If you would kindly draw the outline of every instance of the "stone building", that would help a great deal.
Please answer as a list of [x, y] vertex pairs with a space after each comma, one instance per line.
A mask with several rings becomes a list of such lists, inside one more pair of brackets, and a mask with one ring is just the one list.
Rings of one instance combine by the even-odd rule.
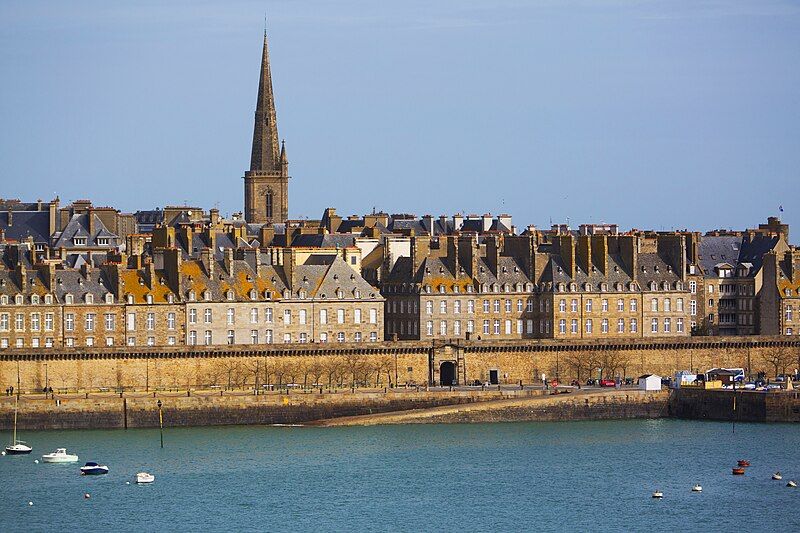
[[264, 37], [252, 148], [250, 168], [244, 175], [244, 189], [245, 219], [248, 223], [261, 224], [269, 224], [282, 223], [288, 219], [288, 161], [284, 143], [279, 144], [275, 104], [272, 83], [266, 31]]
[[763, 271], [763, 283], [759, 300], [760, 325], [761, 333], [765, 335], [780, 335], [791, 336], [800, 334], [800, 249], [793, 247], [781, 253], [773, 251], [764, 256]]
[[686, 263], [683, 236], [675, 234], [646, 238], [634, 235], [558, 235], [545, 240], [536, 235], [504, 236], [499, 234], [478, 239], [475, 235], [456, 235], [433, 239], [427, 236], [411, 237], [411, 257], [400, 257], [394, 263], [382, 287], [386, 302], [386, 338], [413, 339], [449, 339], [453, 338], [486, 339], [551, 338], [574, 339], [628, 337], [688, 336], [688, 293], [685, 282]]

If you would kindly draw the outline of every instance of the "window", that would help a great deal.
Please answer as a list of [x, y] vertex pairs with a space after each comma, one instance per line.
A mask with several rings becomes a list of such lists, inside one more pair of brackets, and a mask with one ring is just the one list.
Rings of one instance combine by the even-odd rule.
[[273, 323], [273, 309], [271, 308], [266, 308], [265, 311], [265, 322], [268, 323]]
[[345, 310], [343, 309], [337, 309], [337, 323], [340, 324], [344, 324], [345, 320]]
[[362, 318], [362, 310], [360, 309], [354, 309], [353, 314], [354, 320], [354, 324], [361, 324]]
[[447, 303], [445, 300], [441, 300], [440, 303], [439, 308], [440, 306], [440, 314], [446, 314], [447, 312]]
[[96, 314], [94, 313], [87, 313], [85, 316], [85, 331], [90, 331], [88, 332], [94, 331], [95, 327], [95, 322]]
[[[251, 330], [251, 344], [258, 344], [259, 340], [258, 338], [259, 336], [258, 330]], [[301, 337], [302, 339], [302, 335], [306, 335], [302, 333]]]
[[212, 331], [208, 330], [207, 329], [204, 333], [204, 341], [205, 345], [211, 345], [212, 343]]
[[506, 335], [510, 335], [512, 332], [512, 324], [511, 320], [505, 320], [504, 323], [504, 330]]
[[691, 294], [695, 294], [697, 291], [697, 282], [695, 281], [689, 281], [689, 291]]
[[665, 298], [663, 303], [664, 311], [665, 312], [671, 312], [671, 302], [670, 298]]
[[697, 304], [696, 300], [691, 300], [690, 303], [690, 315], [692, 316], [696, 316], [697, 314]]
[[571, 302], [571, 312], [575, 313], [578, 309], [578, 300], [576, 299], [572, 299]]
[[657, 312], [658, 310], [658, 302], [657, 298], [653, 298], [651, 301], [651, 311], [653, 312]]
[[87, 337], [85, 340], [86, 346], [89, 347], [90, 347], [94, 346], [94, 338], [92, 337]]
[[67, 313], [65, 314], [64, 323], [64, 327], [65, 331], [74, 331], [75, 314], [71, 313]]
[[319, 335], [319, 342], [322, 343], [327, 343], [328, 339], [327, 333], [325, 332], [321, 332]]
[[453, 327], [454, 335], [459, 336], [461, 333], [461, 323], [459, 320], [455, 320], [453, 324], [454, 328]]
[[151, 312], [146, 314], [146, 329], [151, 331], [155, 329], [155, 314]]
[[190, 309], [189, 310], [189, 323], [192, 324], [196, 324], [197, 322], [197, 309], [192, 308]]
[[[533, 300], [528, 300], [526, 306], [526, 312], [531, 313], [533, 312]], [[540, 306], [540, 310], [541, 312], [542, 303], [541, 299], [539, 302]]]
[[208, 308], [204, 308], [204, 324], [208, 324], [212, 323], [212, 309]]
[[493, 312], [495, 313], [499, 313], [500, 311], [500, 300], [497, 299], [493, 301]]
[[444, 337], [447, 333], [447, 322], [443, 320], [440, 323], [439, 334]]
[[258, 309], [256, 308], [251, 308], [250, 313], [250, 323], [252, 324], [256, 324], [259, 322]]
[[233, 330], [228, 330], [227, 333], [227, 345], [231, 345], [235, 344], [235, 331]]
[[608, 300], [606, 299], [602, 299], [601, 304], [602, 312], [607, 312], [608, 310]]
[[489, 313], [490, 309], [490, 304], [489, 300], [483, 300], [483, 312], [485, 313]]
[[786, 321], [792, 321], [793, 317], [793, 307], [792, 305], [788, 305], [785, 311], [785, 315]]
[[192, 345], [196, 345], [197, 343], [197, 332], [193, 330], [189, 332], [189, 344]]
[[499, 335], [500, 333], [500, 321], [496, 319], [495, 321], [494, 319], [493, 327], [494, 325], [493, 331], [495, 335]]
[[54, 327], [54, 314], [52, 313], [46, 313], [45, 316], [45, 326], [44, 324], [45, 331], [53, 331]]
[[708, 303], [708, 307], [710, 308], [714, 306], [714, 301], [713, 299], [709, 299]]
[[31, 347], [36, 348], [40, 347], [39, 346], [40, 341], [39, 338], [35, 338], [31, 339]]
[[24, 331], [24, 314], [22, 313], [16, 313], [15, 318], [15, 331]]
[[337, 342], [341, 342], [339, 343], [345, 342], [345, 335], [343, 332], [339, 332], [338, 334], [337, 332]]
[[167, 340], [167, 344], [170, 346], [172, 346], [176, 344], [176, 337], [174, 336], [169, 336]]
[[467, 330], [466, 328], [467, 333], [474, 333], [474, 321], [472, 320], [468, 320], [467, 323]]
[[658, 319], [656, 318], [652, 318], [651, 323], [651, 332], [654, 333], [658, 333]]
[[636, 318], [630, 320], [630, 333], [634, 333], [638, 332], [638, 323]]
[[683, 318], [677, 318], [676, 321], [676, 330], [679, 334], [684, 332], [684, 322]]
[[40, 317], [41, 317], [40, 313], [31, 313], [30, 318], [31, 327], [31, 331], [37, 332], [40, 330], [41, 324]]
[[326, 309], [321, 309], [319, 312], [319, 321], [321, 325], [323, 325], [327, 324], [327, 316], [328, 314]]
[[[362, 342], [362, 333], [359, 331], [354, 333], [354, 341], [358, 343]], [[302, 336], [304, 334], [301, 334], [301, 338]]]
[[601, 333], [608, 333], [609, 326], [608, 319], [604, 318], [601, 323]]
[[564, 334], [566, 333], [566, 320], [564, 319], [560, 319], [559, 322], [559, 333]]
[[586, 312], [590, 312], [592, 311], [593, 301], [592, 299], [587, 299], [585, 304]]
[[460, 300], [456, 300], [455, 302], [454, 300], [454, 306], [453, 313], [456, 314], [460, 314], [461, 310], [461, 302]]
[[467, 310], [468, 314], [473, 314], [475, 306], [474, 305], [474, 300], [468, 300], [467, 303]]
[[431, 321], [427, 321], [426, 324], [426, 335], [428, 336], [432, 336], [433, 334], [433, 322]]
[[487, 335], [490, 333], [490, 321], [488, 320], [484, 320], [483, 323], [483, 333]]
[[290, 325], [291, 323], [291, 310], [287, 309], [285, 309], [283, 315], [283, 321], [284, 325]]
[[283, 342], [286, 343], [291, 343], [291, 334], [289, 333], [284, 333]]
[[666, 333], [670, 333], [671, 331], [671, 319], [669, 318], [665, 318], [664, 321], [664, 332]]
[[373, 331], [374, 332], [370, 332], [370, 342], [377, 342], [378, 338], [377, 332]]
[[577, 334], [578, 332], [578, 320], [576, 319], [572, 319], [571, 322], [571, 333], [573, 334]]
[[116, 315], [112, 313], [104, 313], [105, 331], [115, 331], [115, 321]]
[[585, 322], [585, 330], [587, 334], [591, 334], [593, 331], [593, 323], [592, 319], [587, 319]]
[[305, 325], [307, 322], [307, 310], [305, 309], [300, 309], [298, 312], [298, 320], [299, 324]]
[[684, 302], [683, 298], [678, 298], [676, 301], [676, 308], [677, 312], [683, 312], [684, 310]]
[[625, 329], [625, 322], [623, 318], [619, 318], [617, 322], [617, 332], [620, 333], [624, 333]]
[[508, 299], [506, 299], [505, 302], [505, 311], [506, 313], [510, 313], [512, 310], [512, 300]]
[[268, 189], [264, 196], [265, 200], [265, 214], [266, 218], [271, 219], [273, 216], [273, 192]]
[[74, 300], [74, 299], [73, 295], [69, 294], [66, 294], [65, 297], [65, 304], [72, 304]]
[[638, 307], [638, 301], [635, 299], [631, 299], [630, 302], [630, 311], [632, 312], [636, 312]]
[[425, 308], [426, 306], [426, 314], [430, 315], [433, 314], [433, 302], [431, 301], [426, 301]]
[[267, 329], [265, 333], [265, 341], [268, 345], [273, 343], [273, 332], [271, 329]]
[[617, 300], [617, 309], [619, 312], [623, 312], [624, 310], [624, 300], [621, 298]]
[[7, 313], [4, 313], [0, 314], [0, 331], [9, 331], [9, 314]]
[[559, 302], [559, 310], [561, 313], [565, 313], [566, 311], [566, 301], [565, 299], [561, 299]]

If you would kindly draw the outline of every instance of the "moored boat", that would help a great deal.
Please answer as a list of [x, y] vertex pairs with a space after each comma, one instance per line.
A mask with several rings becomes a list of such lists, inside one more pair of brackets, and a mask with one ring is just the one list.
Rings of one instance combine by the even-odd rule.
[[775, 480], [782, 480], [782, 474], [778, 471], [772, 475], [772, 479]]
[[107, 474], [109, 470], [107, 466], [99, 464], [95, 462], [87, 462], [80, 470], [82, 475], [98, 475]]
[[20, 455], [27, 454], [31, 453], [32, 449], [29, 445], [28, 447], [24, 441], [15, 440], [14, 444], [5, 447], [6, 454], [11, 455]]
[[692, 488], [692, 492], [702, 492], [702, 486], [698, 484], [695, 484]]
[[737, 467], [732, 469], [732, 474], [735, 475], [744, 475], [745, 473], [745, 469], [740, 467]]
[[737, 463], [739, 467], [747, 467], [751, 466], [749, 460], [745, 460], [743, 459], [738, 461]]
[[46, 463], [74, 463], [78, 461], [78, 456], [68, 453], [66, 448], [59, 448], [52, 453], [47, 453], [42, 456], [42, 461]]
[[663, 498], [663, 493], [659, 490], [657, 490], [652, 493], [652, 498], [660, 499]]
[[136, 483], [143, 484], [150, 483], [154, 482], [154, 476], [151, 474], [145, 472], [141, 472], [136, 474]]
[[791, 480], [787, 483], [787, 487], [793, 487], [791, 488], [797, 487], [797, 483], [795, 481]]

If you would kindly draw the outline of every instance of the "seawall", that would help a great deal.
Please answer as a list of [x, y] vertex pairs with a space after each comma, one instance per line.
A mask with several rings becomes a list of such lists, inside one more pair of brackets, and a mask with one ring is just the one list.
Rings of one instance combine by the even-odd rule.
[[800, 422], [800, 392], [788, 391], [771, 392], [719, 390], [710, 390], [684, 388], [671, 391], [669, 403], [670, 416], [687, 419], [750, 422]]

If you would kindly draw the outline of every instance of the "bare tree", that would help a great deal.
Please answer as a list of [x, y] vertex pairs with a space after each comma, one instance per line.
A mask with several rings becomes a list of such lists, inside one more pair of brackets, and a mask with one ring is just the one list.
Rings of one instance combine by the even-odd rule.
[[321, 378], [325, 371], [325, 366], [323, 362], [320, 357], [313, 357], [308, 361], [307, 369], [308, 375], [312, 378], [313, 382], [312, 386], [319, 386]]
[[765, 364], [771, 366], [774, 370], [773, 376], [783, 373], [786, 373], [786, 369], [795, 363], [796, 359], [795, 351], [790, 346], [779, 346], [770, 348], [762, 354]]
[[579, 382], [582, 381], [584, 375], [590, 375], [592, 370], [587, 367], [587, 358], [585, 353], [581, 351], [571, 351], [562, 359], [566, 367]]

